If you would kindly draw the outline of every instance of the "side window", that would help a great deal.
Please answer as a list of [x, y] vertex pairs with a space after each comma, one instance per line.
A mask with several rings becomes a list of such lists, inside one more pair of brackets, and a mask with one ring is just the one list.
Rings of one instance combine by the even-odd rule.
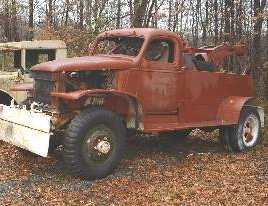
[[173, 63], [174, 61], [174, 55], [175, 47], [173, 42], [169, 40], [159, 39], [157, 40], [153, 40], [150, 44], [146, 51], [145, 58], [150, 61], [156, 61], [160, 62]]

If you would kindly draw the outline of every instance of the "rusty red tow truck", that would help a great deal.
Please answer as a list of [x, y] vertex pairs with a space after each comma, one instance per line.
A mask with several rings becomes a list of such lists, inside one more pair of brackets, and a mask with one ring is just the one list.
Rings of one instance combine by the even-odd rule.
[[0, 104], [0, 139], [44, 157], [48, 155], [49, 150], [56, 145], [63, 145], [63, 159], [67, 168], [72, 174], [92, 179], [104, 177], [111, 173], [121, 159], [125, 150], [128, 130], [147, 134], [170, 134], [174, 137], [179, 137], [190, 133], [192, 129], [197, 128], [207, 130], [220, 129], [220, 138], [222, 143], [228, 150], [240, 152], [252, 148], [261, 140], [261, 129], [264, 125], [264, 109], [253, 105], [254, 96], [253, 81], [247, 73], [241, 74], [231, 74], [219, 71], [219, 66], [221, 62], [231, 55], [243, 55], [247, 52], [244, 46], [232, 46], [225, 44], [215, 47], [192, 48], [188, 47], [184, 40], [174, 33], [157, 29], [134, 28], [128, 29], [109, 31], [100, 34], [90, 49], [90, 56], [63, 59], [40, 64], [32, 67], [31, 76], [34, 80], [32, 87], [20, 85], [14, 86], [13, 90], [27, 90], [29, 95], [25, 105], [16, 104], [14, 100], [8, 105]]

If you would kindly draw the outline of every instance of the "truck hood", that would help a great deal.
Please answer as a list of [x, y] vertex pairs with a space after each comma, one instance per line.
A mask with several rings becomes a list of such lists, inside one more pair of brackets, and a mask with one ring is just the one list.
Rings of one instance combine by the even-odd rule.
[[121, 55], [117, 55], [111, 56], [107, 55], [104, 55], [100, 56], [88, 56], [82, 57], [70, 58], [48, 62], [36, 65], [32, 67], [32, 71], [58, 72], [67, 71], [87, 71], [94, 70], [109, 69], [113, 70], [122, 69], [127, 69], [135, 66], [134, 59], [135, 58], [128, 57]]

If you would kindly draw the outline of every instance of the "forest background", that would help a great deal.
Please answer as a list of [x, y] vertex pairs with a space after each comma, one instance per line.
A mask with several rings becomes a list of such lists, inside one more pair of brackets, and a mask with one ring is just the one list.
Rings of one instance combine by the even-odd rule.
[[205, 45], [214, 46], [226, 42], [233, 44], [243, 43], [248, 46], [248, 57], [240, 59], [233, 57], [229, 58], [224, 64], [225, 69], [231, 72], [239, 73], [246, 69], [251, 69], [253, 78], [256, 80], [256, 89], [258, 97], [263, 100], [268, 100], [268, 15], [267, 0], [157, 0], [38, 0], [0, 0], [0, 42], [40, 39], [60, 39], [65, 41], [68, 47], [68, 52], [69, 56], [80, 56], [88, 54], [88, 45], [93, 41], [97, 34], [103, 31], [120, 28], [139, 27], [150, 27], [166, 29], [177, 33], [183, 37], [191, 46], [200, 47]]

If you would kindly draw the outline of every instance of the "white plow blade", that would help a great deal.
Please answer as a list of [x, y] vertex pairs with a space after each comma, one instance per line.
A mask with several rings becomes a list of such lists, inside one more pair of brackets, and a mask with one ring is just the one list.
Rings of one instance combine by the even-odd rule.
[[51, 117], [42, 113], [37, 113], [32, 111], [28, 111], [24, 109], [20, 109], [10, 106], [0, 105], [0, 140], [7, 142], [19, 147], [30, 151], [43, 157], [47, 157], [48, 153], [50, 135], [50, 129], [51, 125], [50, 123]]

